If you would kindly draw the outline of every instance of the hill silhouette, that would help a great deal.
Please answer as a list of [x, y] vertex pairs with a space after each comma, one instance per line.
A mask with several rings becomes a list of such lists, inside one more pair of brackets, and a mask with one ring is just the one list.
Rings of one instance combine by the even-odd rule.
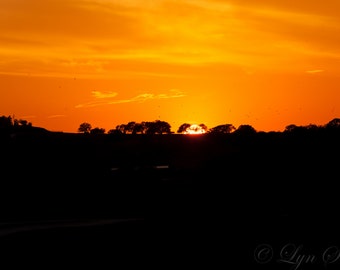
[[[67, 229], [32, 230], [25, 234], [12, 234], [3, 225], [3, 243], [15, 247], [33, 239], [46, 245], [46, 238], [56, 245], [61, 243], [60, 238], [72, 239], [73, 248], [99, 256], [106, 254], [103, 248], [93, 248], [110, 240], [112, 250], [121, 256], [147, 258], [152, 253], [174, 265], [184, 258], [184, 262], [194, 265], [202, 263], [221, 263], [225, 266], [233, 262], [256, 269], [278, 268], [276, 263], [260, 264], [253, 258], [253, 252], [258, 245], [266, 243], [278, 250], [282, 245], [293, 243], [306, 245], [314, 254], [331, 245], [336, 245], [340, 239], [337, 230], [339, 224], [337, 215], [338, 207], [337, 175], [340, 129], [337, 120], [332, 120], [324, 126], [288, 126], [284, 132], [255, 132], [246, 128], [244, 132], [221, 133], [215, 132], [192, 136], [181, 134], [91, 134], [51, 132], [41, 128], [30, 127], [2, 128], [0, 145], [2, 150], [1, 167], [1, 224], [48, 224], [55, 222], [81, 222], [97, 221], [98, 225], [75, 230]], [[74, 240], [72, 233], [80, 238], [86, 235], [88, 242]], [[116, 224], [111, 220], [122, 220], [126, 222]], [[152, 246], [146, 248], [146, 241]], [[175, 245], [175, 253], [170, 245]]]

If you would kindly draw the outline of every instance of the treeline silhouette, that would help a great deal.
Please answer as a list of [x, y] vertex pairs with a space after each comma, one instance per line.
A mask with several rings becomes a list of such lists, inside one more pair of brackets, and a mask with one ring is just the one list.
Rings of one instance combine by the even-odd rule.
[[[171, 126], [168, 122], [159, 120], [151, 121], [145, 121], [139, 122], [131, 121], [126, 124], [117, 125], [115, 129], [110, 129], [107, 133], [110, 134], [174, 134], [175, 132], [171, 130]], [[177, 130], [177, 133], [180, 134], [186, 133], [188, 130], [194, 133], [203, 133], [224, 134], [228, 134], [236, 131], [236, 133], [247, 133], [252, 134], [257, 132], [253, 126], [246, 124], [242, 124], [237, 128], [232, 124], [223, 124], [216, 126], [212, 128], [208, 128], [204, 123], [198, 125], [194, 124], [186, 123], [182, 123]], [[95, 127], [93, 129], [91, 124], [87, 122], [84, 122], [79, 125], [78, 132], [88, 134], [105, 134], [106, 130], [103, 128]]]
[[[175, 132], [171, 130], [171, 126], [168, 122], [160, 120], [153, 121], [145, 121], [139, 122], [131, 121], [125, 124], [118, 124], [115, 129], [110, 129], [107, 134], [174, 134]], [[267, 132], [261, 131], [257, 131], [253, 126], [246, 124], [240, 124], [237, 128], [232, 124], [229, 123], [225, 124], [221, 124], [211, 128], [202, 123], [203, 124], [195, 125], [196, 130], [198, 128], [202, 129], [204, 133], [213, 134], [229, 134], [233, 133], [238, 134], [246, 134], [250, 135], [258, 133], [280, 133], [282, 132], [272, 131]], [[11, 116], [4, 116], [0, 116], [0, 133], [20, 131], [49, 131], [42, 127], [36, 127], [32, 125], [32, 123], [24, 119], [17, 119]], [[305, 134], [310, 132], [325, 131], [334, 131], [340, 128], [340, 118], [334, 118], [323, 125], [310, 124], [306, 125], [299, 125], [291, 124], [286, 126], [283, 132], [286, 133]], [[97, 127], [93, 128], [91, 124], [87, 122], [82, 122], [76, 132], [87, 134], [105, 134], [106, 130], [103, 128]], [[179, 126], [176, 132], [182, 134], [193, 125], [189, 123], [184, 123]]]
[[[151, 122], [146, 121], [140, 122], [131, 121], [126, 124], [117, 125], [115, 129], [111, 129], [106, 133], [111, 134], [171, 134], [176, 133], [171, 130], [171, 126], [167, 121], [156, 120]], [[239, 134], [247, 134], [249, 135], [257, 133], [269, 133], [262, 131], [258, 131], [252, 126], [248, 124], [240, 124], [237, 128], [232, 124], [229, 123], [225, 124], [221, 124], [211, 128], [209, 128], [203, 123], [195, 126], [196, 130], [201, 128], [205, 133], [216, 134], [228, 134], [232, 133]], [[292, 133], [304, 133], [320, 131], [320, 130], [333, 131], [340, 128], [340, 118], [335, 118], [323, 125], [310, 124], [306, 125], [299, 125], [291, 124], [286, 126], [283, 132]], [[87, 122], [83, 122], [78, 128], [78, 132], [89, 134], [105, 134], [105, 129], [97, 127], [93, 128], [91, 124]], [[176, 132], [180, 134], [184, 133], [194, 125], [189, 123], [184, 123], [179, 126]], [[273, 133], [275, 131], [270, 131], [268, 132]]]

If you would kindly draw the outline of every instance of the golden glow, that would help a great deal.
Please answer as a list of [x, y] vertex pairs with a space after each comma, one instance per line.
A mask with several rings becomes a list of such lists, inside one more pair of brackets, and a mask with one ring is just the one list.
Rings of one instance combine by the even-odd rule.
[[2, 0], [0, 12], [0, 73], [0, 115], [13, 115], [17, 118], [26, 118], [34, 125], [57, 131], [76, 132], [80, 124], [85, 121], [108, 130], [121, 123], [161, 120], [169, 122], [174, 132], [181, 124], [190, 122], [203, 123], [211, 128], [220, 124], [250, 124], [257, 130], [270, 131], [282, 130], [289, 124], [306, 125], [311, 124], [323, 124], [340, 115], [340, 0], [330, 0], [325, 4], [317, 0], [302, 0], [296, 1], [274, 0], [145, 0]]
[[206, 130], [199, 125], [193, 124], [191, 126], [186, 129], [183, 133], [186, 134], [195, 135], [199, 134], [203, 134], [206, 133]]

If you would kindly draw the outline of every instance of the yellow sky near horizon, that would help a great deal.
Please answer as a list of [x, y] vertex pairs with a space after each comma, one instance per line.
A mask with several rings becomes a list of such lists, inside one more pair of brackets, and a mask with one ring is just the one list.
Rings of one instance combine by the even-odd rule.
[[289, 124], [305, 125], [326, 123], [340, 114], [340, 1], [334, 0], [319, 1], [249, 0], [160, 0], [154, 1], [116, 0], [0, 0], [0, 114], [28, 120], [34, 125], [57, 131], [76, 132], [81, 122], [89, 122], [94, 127], [101, 127], [109, 130], [120, 124], [132, 121], [152, 121], [158, 119], [169, 122], [174, 132], [183, 123], [204, 123], [209, 127], [229, 123], [234, 125], [251, 124], [256, 130], [269, 131], [283, 130]]

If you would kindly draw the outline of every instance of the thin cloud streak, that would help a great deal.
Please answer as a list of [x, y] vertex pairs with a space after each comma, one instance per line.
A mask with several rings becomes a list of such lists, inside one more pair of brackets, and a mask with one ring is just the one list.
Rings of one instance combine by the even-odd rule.
[[[108, 105], [137, 102], [142, 103], [149, 100], [162, 99], [168, 99], [184, 97], [187, 96], [181, 91], [176, 89], [172, 89], [166, 94], [162, 94], [144, 93], [133, 97], [129, 99], [112, 100], [112, 97], [109, 97], [109, 95], [105, 98], [101, 95], [97, 94], [93, 96], [97, 99], [101, 99], [100, 101], [94, 101], [76, 105], [75, 108], [84, 108], [101, 106]], [[103, 99], [107, 99], [105, 100], [101, 100]]]
[[115, 92], [104, 92], [96, 91], [92, 91], [92, 95], [96, 98], [101, 99], [112, 98], [117, 96], [119, 94]]
[[65, 115], [51, 115], [46, 117], [49, 119], [60, 118], [68, 117]]
[[311, 74], [312, 74], [324, 72], [324, 70], [318, 69], [316, 70], [309, 70], [305, 72]]

